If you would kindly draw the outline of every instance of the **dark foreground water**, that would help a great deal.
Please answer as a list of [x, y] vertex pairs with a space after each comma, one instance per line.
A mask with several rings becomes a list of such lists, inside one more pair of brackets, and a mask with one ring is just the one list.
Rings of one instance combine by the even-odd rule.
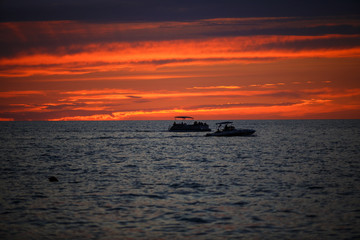
[[[2, 122], [0, 132], [0, 239], [360, 239], [360, 120], [312, 120], [290, 121], [235, 121], [236, 126], [257, 129], [255, 137], [232, 137], [226, 138], [204, 137], [205, 133], [171, 133], [166, 130], [171, 121], [87, 122]], [[49, 182], [48, 176], [56, 176], [60, 182]], [[208, 121], [211, 127], [215, 125], [213, 121]]]

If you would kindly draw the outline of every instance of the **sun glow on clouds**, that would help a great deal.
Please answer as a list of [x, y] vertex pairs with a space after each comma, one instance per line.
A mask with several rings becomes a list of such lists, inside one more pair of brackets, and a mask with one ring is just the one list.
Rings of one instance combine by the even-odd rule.
[[[202, 109], [169, 109], [159, 110], [137, 111], [132, 111], [114, 112], [111, 114], [100, 114], [88, 116], [84, 116], [64, 117], [50, 120], [55, 121], [63, 121], [86, 120], [126, 120], [131, 119], [135, 120], [148, 119], [172, 119], [173, 115], [180, 114], [194, 115], [200, 118], [213, 119], [218, 119], [231, 118], [251, 119], [258, 118], [262, 115], [270, 119], [281, 117], [285, 119], [290, 118], [298, 118], [306, 114], [311, 114], [315, 112], [318, 114], [344, 110], [344, 107], [330, 104], [332, 100], [323, 100], [312, 99], [308, 100], [303, 100], [302, 102], [295, 104], [280, 106], [269, 106], [235, 107], [217, 107]], [[347, 110], [351, 110], [358, 109], [358, 106], [354, 106], [346, 109]]]
[[39, 94], [42, 95], [46, 93], [42, 91], [8, 91], [6, 92], [0, 92], [0, 98], [9, 98], [22, 96], [37, 95]]
[[[5, 83], [0, 90], [0, 120], [104, 120], [139, 119], [172, 119], [172, 115], [181, 113], [207, 118], [298, 118], [315, 117], [322, 113], [327, 117], [341, 118], [336, 112], [349, 111], [349, 116], [355, 118], [360, 117], [360, 85], [356, 80], [360, 73], [356, 65], [360, 57], [360, 34], [352, 32], [345, 34], [336, 33], [332, 27], [340, 27], [346, 23], [349, 28], [359, 28], [360, 22], [353, 19], [348, 23], [345, 19], [335, 20], [284, 18], [223, 18], [183, 22], [131, 23], [85, 23], [72, 21], [0, 23], [0, 29], [4, 34], [3, 42], [9, 46], [0, 57], [0, 81]], [[306, 34], [299, 33], [321, 26], [324, 32], [313, 35], [310, 30]]]
[[243, 87], [240, 86], [215, 86], [199, 87], [195, 87], [197, 86], [190, 88], [187, 89], [239, 89]]
[[[289, 58], [338, 57], [360, 57], [360, 46], [348, 48], [327, 48], [319, 47], [315, 49], [295, 49], [290, 45], [304, 41], [327, 40], [335, 41], [342, 38], [348, 38], [360, 40], [360, 35], [347, 36], [335, 35], [327, 35], [325, 36], [258, 36], [217, 38], [197, 40], [151, 41], [146, 42], [132, 43], [116, 43], [94, 44], [83, 46], [81, 52], [73, 53], [67, 53], [62, 55], [38, 52], [38, 53], [0, 59], [0, 65], [13, 70], [12, 67], [16, 67], [16, 71], [22, 70], [21, 75], [47, 74], [82, 74], [94, 71], [104, 71], [116, 68], [140, 66], [147, 65], [196, 64], [201, 64], [221, 62], [252, 62], [260, 60]], [[78, 64], [76, 70], [72, 71], [71, 66], [65, 64]], [[1, 76], [11, 75], [12, 72], [2, 71]], [[41, 65], [42, 68], [32, 70], [36, 65]], [[86, 62], [88, 65], [79, 65]], [[21, 65], [24, 69], [18, 69]], [[289, 44], [288, 48], [285, 44]], [[26, 74], [26, 70], [30, 72]]]
[[[347, 106], [336, 104], [336, 98], [341, 98], [355, 96], [360, 96], [360, 89], [355, 89], [344, 92], [337, 92], [333, 89], [328, 88], [314, 89], [306, 89], [298, 91], [293, 90], [265, 89], [261, 86], [257, 86], [258, 90], [254, 89], [250, 90], [255, 86], [241, 87], [248, 90], [235, 90], [239, 88], [221, 88], [227, 86], [219, 86], [215, 87], [195, 89], [200, 91], [166, 92], [155, 92], [151, 93], [128, 89], [119, 89], [89, 90], [59, 92], [58, 103], [31, 104], [12, 104], [13, 109], [13, 113], [21, 112], [25, 111], [34, 113], [39, 112], [46, 113], [50, 113], [55, 110], [68, 111], [83, 111], [82, 115], [69, 116], [57, 118], [47, 118], [55, 121], [65, 120], [117, 120], [140, 119], [171, 119], [173, 114], [188, 114], [206, 118], [219, 119], [232, 116], [246, 119], [259, 118], [259, 114], [268, 118], [298, 118], [306, 114], [311, 114], [314, 110], [318, 113], [328, 113], [334, 111], [351, 110], [355, 110], [359, 108], [358, 104], [349, 105]], [[136, 104], [133, 103], [139, 100], [150, 102], [152, 107], [157, 106], [153, 109], [150, 108], [141, 110], [136, 110]], [[211, 98], [222, 99], [228, 102], [224, 104], [214, 103], [206, 105], [197, 105], [193, 102], [211, 102]], [[173, 101], [181, 101], [182, 107], [172, 108]], [[240, 102], [244, 97], [250, 101], [255, 101], [246, 103]], [[267, 103], [255, 102], [259, 99], [267, 99]], [[125, 110], [124, 104], [132, 106]], [[281, 95], [287, 96], [282, 100]], [[10, 98], [16, 95], [7, 95]], [[293, 95], [292, 100], [288, 98]], [[105, 111], [110, 113], [100, 113]], [[292, 102], [283, 102], [287, 100]], [[97, 114], [90, 114], [94, 112]]]

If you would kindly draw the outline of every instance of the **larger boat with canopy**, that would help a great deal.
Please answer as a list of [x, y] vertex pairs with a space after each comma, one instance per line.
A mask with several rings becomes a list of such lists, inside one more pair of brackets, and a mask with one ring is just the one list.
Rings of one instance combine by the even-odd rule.
[[169, 127], [169, 131], [174, 132], [198, 132], [211, 131], [207, 123], [198, 121], [191, 121], [195, 119], [194, 118], [189, 116], [176, 116], [173, 125]]

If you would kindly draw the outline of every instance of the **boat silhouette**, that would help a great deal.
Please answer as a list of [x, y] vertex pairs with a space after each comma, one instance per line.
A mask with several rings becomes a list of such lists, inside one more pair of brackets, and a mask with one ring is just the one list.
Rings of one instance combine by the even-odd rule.
[[233, 122], [226, 121], [228, 122], [220, 122], [215, 124], [219, 127], [217, 127], [217, 131], [214, 131], [216, 132], [206, 134], [206, 136], [249, 136], [256, 132], [252, 129], [237, 129], [233, 126]]
[[172, 126], [170, 126], [168, 130], [171, 132], [200, 132], [211, 131], [208, 124], [204, 122], [196, 121], [195, 121], [191, 123], [187, 120], [192, 120], [195, 118], [188, 116], [177, 116], [176, 115], [175, 120]]

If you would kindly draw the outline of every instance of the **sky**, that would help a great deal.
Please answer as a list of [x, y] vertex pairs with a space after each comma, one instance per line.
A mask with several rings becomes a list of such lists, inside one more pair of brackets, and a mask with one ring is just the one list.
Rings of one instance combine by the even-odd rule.
[[360, 119], [360, 3], [348, 0], [334, 1], [264, 1], [194, 0], [190, 1], [142, 0], [43, 0], [39, 1], [17, 0], [1, 0], [0, 5], [0, 121], [130, 120], [173, 120], [176, 115], [188, 115], [200, 119], [228, 120], [241, 119]]

